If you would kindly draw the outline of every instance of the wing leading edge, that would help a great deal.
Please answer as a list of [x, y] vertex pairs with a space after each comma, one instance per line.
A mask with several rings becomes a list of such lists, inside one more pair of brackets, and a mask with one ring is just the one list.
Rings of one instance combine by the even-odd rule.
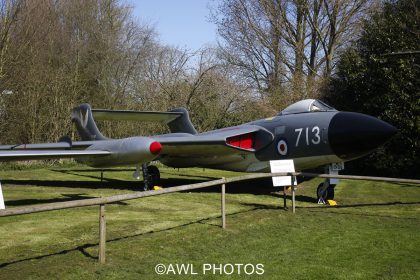
[[29, 160], [54, 159], [61, 158], [76, 158], [98, 156], [103, 156], [110, 155], [112, 152], [97, 150], [12, 150], [6, 151], [2, 150], [4, 151], [0, 151], [0, 161], [6, 161]]

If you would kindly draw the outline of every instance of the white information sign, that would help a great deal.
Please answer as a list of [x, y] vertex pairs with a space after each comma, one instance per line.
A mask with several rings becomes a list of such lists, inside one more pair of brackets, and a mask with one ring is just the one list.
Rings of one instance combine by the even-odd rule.
[[[270, 161], [270, 165], [271, 171], [272, 173], [285, 172], [295, 172], [295, 169], [293, 160], [272, 160], [274, 161]], [[290, 186], [291, 184], [291, 176], [278, 176], [276, 177], [272, 177], [274, 187], [281, 186]], [[297, 182], [295, 178], [294, 186], [295, 185], [297, 185]]]
[[1, 182], [0, 185], [0, 209], [5, 209], [5, 206], [3, 196], [1, 185]]

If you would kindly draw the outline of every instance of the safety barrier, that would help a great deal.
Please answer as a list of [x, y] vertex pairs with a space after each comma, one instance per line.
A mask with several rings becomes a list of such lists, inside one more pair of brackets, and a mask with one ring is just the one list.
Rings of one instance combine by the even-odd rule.
[[291, 176], [292, 194], [292, 200], [293, 214], [295, 211], [295, 189], [293, 185], [295, 175], [311, 178], [317, 177], [322, 178], [333, 178], [358, 180], [381, 181], [386, 182], [401, 183], [420, 184], [420, 180], [362, 176], [340, 175], [319, 174], [313, 173], [296, 172], [288, 173], [260, 173], [220, 179], [211, 181], [156, 190], [147, 191], [97, 198], [63, 202], [51, 203], [44, 205], [21, 207], [0, 210], [0, 217], [12, 216], [72, 208], [99, 205], [99, 246], [98, 259], [100, 263], [105, 263], [106, 229], [105, 205], [112, 203], [125, 201], [144, 197], [155, 196], [170, 193], [199, 189], [214, 186], [221, 185], [221, 226], [224, 230], [226, 227], [225, 194], [226, 184], [236, 182], [247, 180], [280, 176]]

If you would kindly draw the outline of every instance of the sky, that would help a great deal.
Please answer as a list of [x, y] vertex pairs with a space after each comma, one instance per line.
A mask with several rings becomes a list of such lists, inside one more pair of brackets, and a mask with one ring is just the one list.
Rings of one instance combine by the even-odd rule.
[[142, 22], [145, 22], [154, 26], [156, 31], [159, 35], [160, 41], [164, 44], [182, 48], [186, 48], [192, 51], [198, 50], [208, 44], [216, 45], [216, 26], [209, 21], [210, 11], [208, 7], [210, 5], [214, 6], [218, 0], [132, 0], [131, 2], [134, 7], [134, 16]]

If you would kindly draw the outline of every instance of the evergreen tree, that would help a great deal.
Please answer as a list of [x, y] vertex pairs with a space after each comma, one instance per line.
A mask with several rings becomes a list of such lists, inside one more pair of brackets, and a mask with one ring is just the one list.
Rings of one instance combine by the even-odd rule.
[[340, 110], [357, 111], [375, 116], [392, 124], [399, 129], [399, 133], [388, 143], [369, 156], [348, 164], [350, 172], [366, 173], [391, 176], [406, 176], [419, 178], [420, 168], [419, 152], [420, 148], [420, 90], [419, 59], [420, 55], [419, 12], [420, 1], [414, 0], [386, 1], [381, 10], [372, 15], [364, 24], [364, 31], [356, 45], [346, 51], [339, 62], [337, 74], [331, 81], [330, 86], [325, 97], [328, 102]]

